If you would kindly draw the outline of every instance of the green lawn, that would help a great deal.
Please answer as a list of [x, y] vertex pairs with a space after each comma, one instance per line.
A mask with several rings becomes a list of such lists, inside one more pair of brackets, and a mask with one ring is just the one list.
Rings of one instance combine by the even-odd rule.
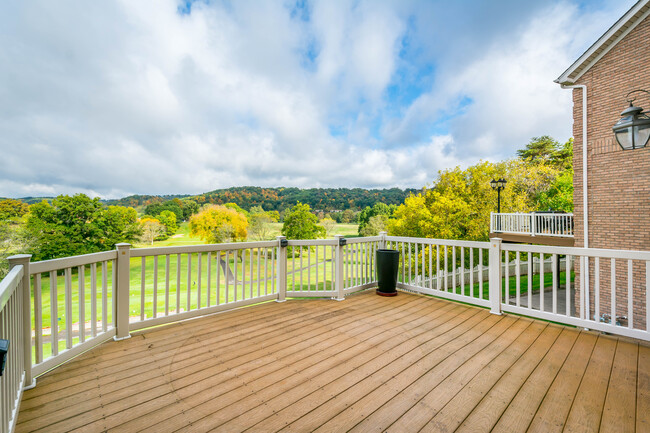
[[[179, 225], [179, 229], [175, 235], [163, 241], [155, 241], [153, 247], [172, 246], [199, 245], [204, 243], [200, 238], [191, 236], [189, 229], [189, 225], [187, 222], [183, 222]], [[333, 234], [340, 234], [346, 237], [358, 237], [358, 224], [337, 224]], [[268, 238], [270, 240], [274, 240], [276, 236], [281, 235], [282, 223], [270, 223], [271, 228]], [[145, 244], [135, 244], [134, 247], [141, 248], [151, 247], [153, 245]]]
[[[483, 278], [482, 284], [483, 286], [481, 297], [481, 285], [476, 276], [474, 279], [474, 285], [468, 283], [469, 278], [465, 276], [465, 284], [461, 290], [459, 277], [457, 275], [457, 287], [452, 287], [452, 278], [449, 274], [447, 281], [447, 287], [449, 292], [485, 299], [489, 299], [488, 282], [488, 278]], [[517, 276], [510, 276], [508, 279], [508, 291], [509, 297], [514, 298], [517, 291], [516, 286]], [[543, 283], [545, 291], [552, 290], [553, 284], [553, 275], [549, 272], [545, 272]], [[523, 274], [520, 278], [520, 297], [528, 293], [528, 276]], [[540, 283], [541, 279], [539, 274], [532, 275], [532, 293], [540, 292], [541, 288]], [[560, 283], [558, 288], [564, 288], [566, 284], [566, 272], [562, 271], [560, 274]], [[505, 301], [506, 285], [505, 276], [502, 280], [502, 296]], [[573, 270], [570, 274], [571, 285], [573, 284], [575, 277]], [[444, 290], [444, 278], [441, 278], [440, 285], [441, 290]], [[432, 288], [437, 289], [437, 280], [434, 279]]]

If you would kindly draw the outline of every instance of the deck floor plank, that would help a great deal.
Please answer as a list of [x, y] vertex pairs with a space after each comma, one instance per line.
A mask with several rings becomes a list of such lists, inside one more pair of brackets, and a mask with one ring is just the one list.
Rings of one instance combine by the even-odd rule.
[[[241, 365], [232, 367], [230, 371], [236, 374], [237, 382], [230, 386], [218, 375], [208, 376], [204, 380], [188, 383], [181, 381], [174, 381], [176, 393], [188, 407], [182, 415], [169, 417], [169, 412], [163, 409], [156, 427], [157, 431], [174, 431], [175, 418], [191, 419], [194, 423], [222, 408], [237, 402], [235, 408], [246, 407], [246, 402], [240, 403], [243, 398], [250, 397], [250, 404], [258, 405], [260, 401], [260, 391], [280, 381], [282, 386], [288, 387], [290, 378], [295, 381], [305, 380], [306, 374], [299, 374], [301, 365], [314, 365], [316, 370], [327, 367], [326, 363], [336, 363], [338, 353], [358, 345], [360, 350], [370, 350], [368, 346], [362, 343], [367, 333], [375, 333], [381, 331], [364, 322], [377, 315], [383, 315], [386, 320], [406, 317], [422, 308], [431, 308], [432, 304], [425, 302], [410, 302], [401, 309], [376, 310], [372, 315], [357, 314], [337, 318], [343, 327], [356, 322], [360, 325], [350, 328], [348, 338], [341, 338], [341, 331], [334, 329], [326, 331], [321, 330], [321, 338], [313, 340], [309, 338], [299, 345], [293, 345], [288, 348], [286, 353], [279, 351], [274, 352], [268, 362], [260, 365], [260, 357], [243, 358]], [[214, 394], [215, 387], [220, 390], [221, 394]], [[130, 427], [133, 425], [124, 425], [120, 428]], [[204, 370], [209, 373], [212, 367]], [[232, 408], [228, 413], [233, 414]], [[322, 366], [318, 364], [320, 358]]]
[[463, 432], [491, 431], [499, 420], [521, 388], [523, 384], [536, 369], [551, 351], [572, 344], [576, 337], [576, 332], [560, 327], [549, 326], [551, 330], [556, 329], [560, 332], [552, 334], [552, 341], [550, 345], [537, 349], [542, 349], [523, 357], [507, 372], [503, 376], [470, 412], [456, 431]]
[[396, 298], [381, 298], [369, 291], [350, 296], [343, 302], [315, 299], [262, 304], [134, 333], [130, 340], [106, 342], [38, 378], [37, 387], [24, 393], [16, 432], [83, 432], [248, 431], [253, 432], [302, 431], [527, 431], [647, 431], [650, 424], [650, 348], [647, 344], [510, 315], [494, 316], [486, 310], [403, 292]]
[[640, 432], [645, 431], [650, 431], [650, 348], [645, 346], [639, 345], [639, 352], [638, 375], [637, 391], [636, 430]]
[[345, 346], [338, 343], [332, 345], [314, 346], [313, 359], [306, 358], [296, 361], [289, 359], [286, 366], [272, 375], [265, 375], [247, 382], [250, 391], [241, 398], [237, 395], [225, 395], [222, 403], [209, 400], [193, 408], [199, 410], [199, 417], [193, 421], [193, 426], [200, 430], [218, 429], [228, 431], [239, 430], [253, 422], [259, 421], [272, 414], [273, 408], [280, 409], [287, 403], [306, 395], [318, 389], [319, 385], [335, 379], [343, 371], [362, 366], [367, 360], [381, 355], [385, 350], [378, 345], [386, 338], [382, 335], [396, 327], [407, 330], [426, 324], [422, 321], [428, 315], [439, 314], [442, 305], [437, 305], [435, 311], [426, 303], [418, 306], [418, 311], [393, 317], [388, 326], [379, 328], [370, 326], [361, 333], [355, 333], [363, 328], [350, 331], [350, 338], [344, 340]]
[[577, 392], [570, 409], [564, 429], [568, 433], [582, 433], [598, 431], [610, 377], [611, 369], [617, 344], [617, 340], [613, 338], [600, 336], [597, 341]]
[[[449, 317], [441, 315], [442, 322], [431, 321], [435, 328], [422, 334], [416, 335], [391, 348], [386, 348], [384, 353], [380, 356], [320, 387], [313, 392], [290, 405], [286, 405], [280, 410], [251, 427], [251, 431], [264, 427], [272, 431], [276, 431], [286, 426], [308, 414], [312, 419], [317, 415], [313, 411], [344, 391], [355, 387], [361, 382], [367, 379], [370, 374], [387, 365], [393, 365], [399, 362], [401, 358], [414, 351], [425, 352], [442, 344], [448, 339], [444, 335], [457, 333], [463, 326], [467, 326], [480, 317], [477, 310], [461, 308], [461, 312], [455, 309], [449, 313]], [[450, 332], [456, 328], [456, 332]]]
[[638, 345], [630, 342], [619, 340], [617, 347], [602, 415], [600, 431], [616, 431], [622, 433], [635, 431], [636, 425], [636, 410], [638, 351]]
[[[430, 370], [405, 388], [364, 419], [360, 420], [350, 431], [359, 432], [374, 430], [384, 431], [394, 423], [394, 413], [417, 412], [413, 408], [423, 401], [430, 401], [435, 407], [436, 399], [446, 400], [452, 398], [455, 391], [463, 381], [468, 381], [476, 370], [489, 362], [500, 353], [523, 332], [530, 323], [517, 319], [514, 323], [508, 324], [504, 323], [505, 330], [498, 335], [496, 327], [491, 329], [474, 342]], [[402, 416], [404, 430], [398, 426], [392, 431], [414, 431], [421, 420], [412, 420], [407, 416]], [[433, 409], [425, 404], [426, 413], [432, 413]]]
[[550, 387], [538, 409], [528, 430], [532, 432], [549, 433], [562, 431], [569, 411], [587, 366], [597, 339], [597, 335], [583, 332], [578, 338], [567, 359]]
[[[287, 334], [279, 333], [270, 338], [233, 349], [220, 347], [206, 351], [209, 359], [191, 368], [176, 368], [175, 355], [169, 359], [163, 367], [168, 373], [169, 386], [138, 392], [146, 395], [143, 407], [121, 407], [129, 402], [120, 400], [109, 406], [104, 403], [105, 410], [110, 414], [104, 418], [108, 428], [116, 428], [130, 421], [136, 425], [129, 424], [119, 428], [143, 428], [152, 420], [161, 421], [173, 416], [176, 412], [170, 409], [179, 400], [187, 408], [177, 416], [183, 419], [183, 424], [188, 417], [184, 414], [193, 408], [201, 398], [211, 402], [225, 391], [251, 392], [242, 375], [248, 373], [263, 376], [271, 372], [260, 367], [275, 368], [279, 359], [287, 358], [293, 355], [292, 360], [300, 356], [307, 356], [310, 350], [314, 350], [314, 340], [324, 345], [326, 333], [336, 333], [335, 329], [329, 331], [329, 325], [336, 324], [344, 326], [356, 320], [363, 320], [364, 315], [372, 316], [384, 313], [388, 316], [403, 313], [404, 309], [391, 309], [390, 304], [366, 309], [346, 318], [320, 310], [314, 314], [298, 329], [291, 329]], [[396, 304], [402, 306], [425, 303], [422, 299], [402, 299]], [[166, 430], [174, 425], [166, 421], [163, 425]], [[173, 399], [165, 394], [174, 393]], [[288, 331], [283, 326], [282, 331]]]
[[501, 417], [492, 431], [499, 432], [526, 431], [539, 407], [549, 387], [556, 377], [566, 360], [575, 343], [581, 335], [573, 332], [571, 334], [570, 344], [557, 345], [552, 348], [545, 358], [522, 386]]
[[[492, 384], [496, 382], [495, 375], [490, 373], [498, 366], [510, 366], [531, 346], [547, 325], [539, 322], [530, 323], [521, 318], [517, 325], [524, 327], [519, 333], [509, 340], [499, 339], [488, 348], [493, 351], [493, 357], [486, 353], [471, 359], [453, 374], [427, 393], [424, 397], [407, 411], [398, 419], [394, 421], [394, 414], [390, 415], [386, 410], [384, 417], [390, 424], [386, 426], [388, 431], [396, 432], [405, 431], [420, 431], [453, 399], [467, 386], [481, 376], [488, 376], [488, 382]], [[354, 429], [365, 426], [368, 428], [376, 424], [370, 421], [372, 417], [368, 417]]]

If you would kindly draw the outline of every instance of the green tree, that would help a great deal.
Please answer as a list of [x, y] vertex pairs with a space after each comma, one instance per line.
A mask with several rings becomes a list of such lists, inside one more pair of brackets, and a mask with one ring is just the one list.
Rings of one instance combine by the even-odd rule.
[[27, 213], [29, 208], [28, 204], [20, 200], [10, 199], [0, 200], [0, 220], [4, 220], [23, 217]]
[[140, 227], [137, 221], [137, 212], [134, 208], [119, 206], [108, 206], [108, 208], [104, 208], [99, 212], [96, 220], [96, 224], [102, 234], [103, 239], [101, 242], [105, 250], [113, 249], [115, 244], [123, 242], [130, 242], [137, 239], [140, 235]]
[[269, 240], [271, 225], [272, 220], [268, 213], [260, 206], [255, 206], [250, 209], [249, 225], [249, 235], [252, 239], [259, 240]]
[[23, 224], [13, 219], [0, 219], [0, 280], [4, 278], [9, 270], [9, 264], [6, 257], [16, 254], [27, 253], [34, 240], [25, 232]]
[[363, 229], [359, 233], [361, 237], [377, 236], [380, 232], [388, 230], [387, 229], [389, 217], [384, 214], [378, 214], [380, 215], [375, 215], [370, 218], [367, 224], [365, 224]]
[[268, 211], [267, 214], [273, 223], [274, 222], [279, 222], [280, 220], [280, 213], [276, 210], [270, 210], [272, 211]]
[[299, 202], [286, 213], [281, 233], [289, 239], [316, 239], [325, 237], [326, 233], [325, 228], [318, 225], [318, 218], [312, 213], [309, 205]]
[[560, 173], [554, 180], [548, 190], [541, 193], [538, 198], [538, 210], [551, 210], [567, 212], [573, 212], [573, 169], [569, 169]]
[[565, 144], [558, 147], [556, 151], [551, 158], [551, 163], [557, 167], [562, 170], [573, 170], [573, 145], [574, 139], [570, 138]]
[[572, 167], [573, 147], [573, 138], [569, 139], [566, 143], [561, 144], [552, 137], [544, 135], [540, 137], [534, 137], [524, 148], [517, 151], [518, 157], [533, 164], [549, 164], [560, 170], [564, 170]]
[[114, 248], [114, 243], [125, 242], [133, 242], [137, 237], [139, 230], [137, 223], [135, 210], [113, 206], [105, 208], [98, 198], [92, 199], [83, 194], [78, 194], [71, 196], [62, 195], [52, 200], [51, 204], [45, 201], [32, 205], [26, 223], [26, 230], [35, 241], [33, 248], [34, 260], [41, 260], [104, 251]]
[[169, 200], [162, 203], [157, 203], [149, 204], [145, 209], [145, 214], [150, 215], [157, 218], [163, 211], [168, 210], [172, 212], [176, 215], [176, 220], [181, 222], [184, 218], [184, 215], [180, 205], [175, 200]]
[[559, 142], [549, 136], [545, 135], [540, 137], [533, 137], [529, 143], [524, 147], [526, 148], [517, 151], [517, 155], [521, 158], [536, 163], [541, 163], [550, 161], [560, 146]]
[[[387, 205], [384, 203], [378, 202], [371, 207], [367, 207], [360, 212], [358, 217], [359, 223], [358, 233], [362, 236], [375, 236], [373, 235], [363, 235], [362, 232], [364, 232], [365, 227], [369, 224], [371, 218], [375, 216], [382, 215], [386, 216], [386, 219], [382, 221], [384, 221], [384, 225], [397, 208], [397, 205]], [[373, 229], [368, 232], [374, 232], [374, 229]], [[378, 220], [374, 222], [377, 224], [379, 222]]]
[[174, 235], [178, 229], [177, 222], [176, 214], [169, 210], [164, 210], [156, 217], [165, 228], [166, 236], [167, 237]]
[[351, 223], [356, 221], [358, 217], [358, 214], [356, 213], [351, 209], [346, 209], [341, 213], [340, 220], [341, 223]]
[[183, 214], [183, 220], [187, 221], [193, 215], [199, 211], [200, 207], [196, 201], [188, 199], [183, 199], [185, 200], [180, 200], [180, 204]]
[[246, 239], [247, 235], [248, 222], [245, 215], [233, 209], [218, 205], [210, 205], [190, 218], [190, 233], [194, 236], [198, 236], [207, 243], [218, 243], [236, 241], [242, 241]]

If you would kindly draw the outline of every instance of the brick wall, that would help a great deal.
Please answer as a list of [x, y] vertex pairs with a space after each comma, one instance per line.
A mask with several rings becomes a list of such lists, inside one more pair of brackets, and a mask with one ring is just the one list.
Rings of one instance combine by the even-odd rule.
[[[650, 17], [646, 18], [576, 82], [587, 86], [588, 108], [587, 114], [588, 132], [588, 169], [589, 247], [594, 248], [641, 250], [650, 250], [650, 191], [650, 147], [635, 150], [623, 151], [616, 142], [612, 128], [627, 105], [624, 96], [633, 89], [650, 89]], [[574, 142], [574, 188], [575, 246], [584, 246], [582, 161], [583, 132], [582, 117], [582, 90], [576, 88], [573, 92]], [[633, 273], [633, 296], [636, 325], [645, 326], [646, 295], [645, 282], [645, 266], [635, 263]], [[617, 315], [628, 315], [628, 296], [627, 261], [618, 261], [616, 265]], [[609, 263], [600, 262], [600, 302], [601, 312], [610, 308], [610, 270]], [[593, 261], [590, 265], [590, 310], [594, 313], [593, 285], [595, 281]], [[650, 111], [650, 95], [640, 94], [635, 104]], [[580, 278], [576, 275], [576, 286], [580, 288]], [[575, 300], [578, 306], [580, 297], [578, 293]]]

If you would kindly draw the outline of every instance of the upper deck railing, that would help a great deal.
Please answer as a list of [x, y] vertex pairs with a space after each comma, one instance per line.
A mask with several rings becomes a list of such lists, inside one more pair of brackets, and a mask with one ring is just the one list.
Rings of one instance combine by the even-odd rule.
[[286, 298], [326, 297], [341, 301], [351, 293], [376, 286], [376, 251], [380, 248], [391, 248], [400, 251], [398, 283], [399, 289], [489, 308], [495, 314], [509, 312], [650, 341], [650, 252], [506, 244], [495, 238], [488, 242], [479, 242], [388, 236], [384, 232], [380, 236], [348, 239], [290, 240], [280, 237], [273, 241], [133, 249], [127, 244], [120, 244], [112, 251], [31, 263], [29, 255], [10, 257], [11, 271], [0, 284], [0, 338], [11, 341], [5, 372], [0, 378], [0, 433], [13, 430], [23, 387], [35, 385], [34, 378], [102, 342], [129, 338], [132, 331], [268, 301], [283, 302]]
[[572, 213], [545, 213], [533, 212], [531, 213], [491, 213], [490, 224], [490, 232], [495, 233], [521, 234], [535, 236], [574, 237], [574, 222]]

